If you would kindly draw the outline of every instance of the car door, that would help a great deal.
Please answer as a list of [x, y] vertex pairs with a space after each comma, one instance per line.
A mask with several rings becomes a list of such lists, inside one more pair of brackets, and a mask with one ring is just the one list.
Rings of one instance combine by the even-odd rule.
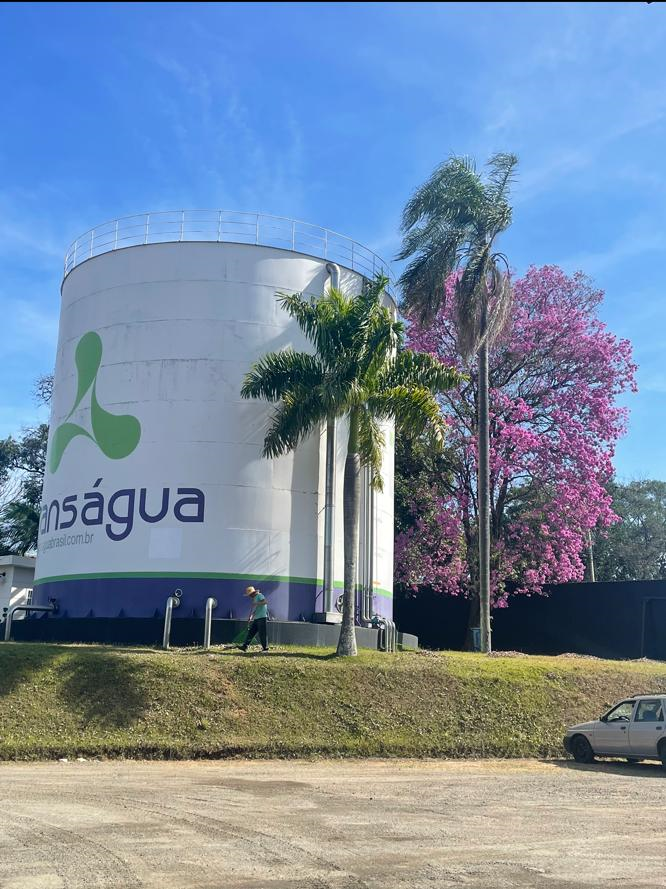
[[616, 756], [630, 755], [629, 729], [635, 706], [635, 700], [628, 700], [620, 703], [602, 717], [595, 727], [593, 744], [595, 753]]
[[638, 701], [629, 729], [630, 750], [632, 754], [657, 758], [657, 746], [660, 739], [665, 736], [664, 707], [663, 701], [657, 697], [653, 699], [643, 699]]

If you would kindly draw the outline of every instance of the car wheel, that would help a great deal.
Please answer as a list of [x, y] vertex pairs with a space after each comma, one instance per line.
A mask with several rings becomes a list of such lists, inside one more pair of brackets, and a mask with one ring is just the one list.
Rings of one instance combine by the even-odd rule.
[[666, 740], [662, 740], [659, 745], [658, 750], [662, 765], [662, 768], [666, 770]]
[[591, 763], [594, 759], [594, 752], [588, 740], [582, 735], [575, 735], [571, 742], [571, 752], [576, 762], [585, 763]]

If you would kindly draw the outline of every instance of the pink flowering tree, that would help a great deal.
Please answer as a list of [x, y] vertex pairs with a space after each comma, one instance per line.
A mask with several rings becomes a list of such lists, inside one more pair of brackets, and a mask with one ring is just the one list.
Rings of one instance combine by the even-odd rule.
[[[508, 592], [538, 594], [546, 583], [582, 580], [585, 569], [585, 552], [590, 531], [607, 529], [616, 520], [606, 486], [612, 475], [615, 443], [625, 430], [626, 410], [615, 403], [621, 392], [636, 390], [630, 342], [615, 337], [596, 316], [603, 296], [581, 272], [570, 277], [557, 267], [530, 268], [513, 286], [514, 300], [509, 323], [490, 351], [491, 593], [495, 607], [505, 605]], [[468, 374], [468, 380], [440, 397], [447, 425], [448, 471], [407, 485], [406, 508], [410, 519], [396, 540], [396, 578], [416, 590], [421, 584], [446, 594], [478, 596], [477, 449], [477, 380], [474, 367], [464, 366], [457, 348], [453, 293], [454, 281], [449, 279], [444, 303], [433, 322], [422, 326], [415, 317], [409, 326], [408, 347], [436, 356], [445, 366], [454, 366]], [[470, 625], [477, 625], [478, 606], [470, 611]]]

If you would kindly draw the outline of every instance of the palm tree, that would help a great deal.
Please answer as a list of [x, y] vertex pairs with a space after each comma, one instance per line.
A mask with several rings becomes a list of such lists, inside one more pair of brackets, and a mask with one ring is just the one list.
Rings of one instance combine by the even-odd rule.
[[401, 277], [405, 313], [416, 313], [422, 321], [433, 319], [445, 299], [445, 282], [450, 275], [456, 274], [455, 296], [458, 342], [461, 354], [468, 362], [476, 353], [478, 364], [478, 477], [477, 488], [479, 535], [479, 603], [482, 652], [491, 650], [490, 605], [490, 512], [488, 374], [488, 349], [505, 325], [510, 309], [511, 291], [507, 259], [495, 249], [495, 240], [511, 224], [512, 212], [508, 197], [518, 159], [514, 154], [498, 153], [490, 158], [485, 182], [469, 158], [453, 157], [438, 167], [406, 204], [402, 218], [403, 243], [398, 259], [410, 260]]
[[388, 308], [382, 305], [382, 295], [388, 280], [380, 276], [358, 296], [348, 297], [335, 288], [315, 301], [298, 294], [278, 296], [281, 305], [297, 323], [314, 348], [314, 353], [298, 352], [290, 348], [268, 354], [254, 364], [245, 377], [241, 391], [243, 398], [261, 398], [276, 403], [264, 441], [263, 456], [273, 458], [291, 451], [321, 424], [345, 418], [349, 429], [343, 493], [344, 537], [344, 582], [343, 615], [337, 655], [356, 655], [355, 618], [356, 562], [358, 550], [361, 466], [369, 467], [375, 488], [382, 488], [381, 459], [384, 440], [380, 423], [392, 419], [399, 428], [415, 435], [429, 429], [437, 442], [443, 437], [443, 423], [435, 394], [452, 387], [460, 380], [455, 371], [442, 367], [433, 357], [403, 349], [404, 333], [402, 322], [394, 321]]

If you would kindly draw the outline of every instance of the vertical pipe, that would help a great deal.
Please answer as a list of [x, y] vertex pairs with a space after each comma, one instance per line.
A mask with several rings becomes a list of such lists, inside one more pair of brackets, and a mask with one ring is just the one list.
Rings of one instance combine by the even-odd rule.
[[363, 534], [361, 542], [362, 552], [360, 561], [362, 566], [361, 583], [361, 608], [360, 619], [362, 624], [366, 625], [372, 622], [372, 603], [374, 572], [374, 492], [372, 486], [372, 473], [370, 468], [366, 468], [363, 473], [362, 484], [363, 507], [362, 514], [362, 522]]
[[204, 649], [209, 649], [211, 642], [212, 618], [212, 612], [217, 606], [217, 599], [211, 597], [206, 600], [205, 611], [204, 640], [203, 645]]
[[372, 477], [371, 475], [369, 493], [370, 499], [369, 534], [368, 557], [369, 561], [368, 578], [368, 599], [366, 612], [368, 622], [372, 622], [374, 583], [374, 565], [375, 543], [375, 491], [372, 485]]
[[367, 468], [364, 467], [361, 474], [361, 498], [360, 521], [359, 548], [359, 572], [358, 585], [360, 589], [360, 599], [359, 620], [362, 626], [366, 621], [367, 577]]
[[175, 595], [168, 597], [166, 604], [162, 646], [164, 650], [168, 650], [170, 646], [170, 637], [173, 608], [179, 607], [180, 603], [180, 590], [177, 590]]
[[363, 531], [361, 542], [362, 549], [361, 562], [362, 566], [361, 589], [361, 600], [360, 619], [362, 624], [368, 623], [367, 606], [368, 580], [368, 527], [369, 507], [368, 486], [369, 470], [365, 466], [362, 478], [363, 511], [362, 513], [363, 523], [362, 527]]
[[[335, 549], [334, 545], [335, 523], [335, 480], [336, 458], [336, 428], [335, 417], [329, 417], [327, 422], [326, 437], [325, 488], [324, 521], [324, 554], [323, 577], [323, 605], [322, 609], [325, 614], [333, 610], [333, 577]], [[339, 288], [339, 269], [334, 263], [328, 263], [325, 268], [330, 277], [331, 288]]]
[[336, 461], [336, 430], [334, 418], [329, 418], [327, 424], [326, 441], [325, 488], [324, 543], [323, 592], [323, 611], [328, 612], [332, 611], [333, 588], [334, 552], [335, 467]]

